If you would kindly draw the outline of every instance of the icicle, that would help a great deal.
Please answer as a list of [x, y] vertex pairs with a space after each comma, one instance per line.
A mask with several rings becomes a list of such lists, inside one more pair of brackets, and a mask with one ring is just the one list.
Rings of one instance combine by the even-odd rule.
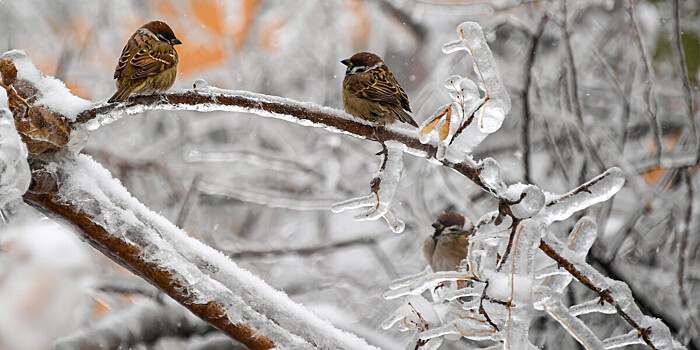
[[355, 217], [356, 221], [370, 220], [376, 220], [383, 217], [387, 222], [394, 233], [401, 233], [405, 228], [404, 222], [397, 218], [393, 209], [392, 202], [398, 186], [403, 166], [403, 161], [402, 157], [405, 150], [406, 146], [396, 141], [386, 141], [386, 147], [385, 162], [371, 183], [372, 193], [367, 196], [354, 198], [332, 205], [331, 210], [335, 213], [358, 208], [369, 208]]

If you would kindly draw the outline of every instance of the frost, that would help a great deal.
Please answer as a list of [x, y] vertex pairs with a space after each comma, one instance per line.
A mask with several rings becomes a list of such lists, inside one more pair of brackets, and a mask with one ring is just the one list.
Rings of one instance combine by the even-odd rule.
[[66, 117], [69, 121], [75, 121], [76, 115], [91, 106], [91, 102], [73, 95], [63, 82], [50, 76], [44, 76], [35, 66], [24, 51], [18, 50], [13, 50], [4, 53], [0, 58], [13, 60], [14, 65], [17, 69], [17, 79], [29, 81], [33, 86], [39, 90], [37, 98], [33, 105], [43, 106]]
[[[0, 108], [0, 210], [5, 209], [9, 205], [15, 205], [22, 202], [22, 196], [27, 190], [29, 186], [31, 178], [30, 168], [27, 162], [27, 158], [28, 152], [26, 146], [21, 140], [15, 128], [14, 120], [10, 111], [5, 108]], [[0, 222], [2, 218], [0, 215]]]
[[401, 233], [405, 228], [405, 223], [396, 217], [392, 203], [397, 190], [403, 167], [403, 156], [406, 146], [396, 141], [385, 141], [384, 161], [379, 171], [370, 184], [372, 193], [363, 197], [354, 198], [334, 204], [330, 209], [335, 213], [358, 208], [366, 208], [368, 209], [354, 217], [356, 221], [371, 220], [376, 220], [383, 217], [387, 222], [394, 233]]

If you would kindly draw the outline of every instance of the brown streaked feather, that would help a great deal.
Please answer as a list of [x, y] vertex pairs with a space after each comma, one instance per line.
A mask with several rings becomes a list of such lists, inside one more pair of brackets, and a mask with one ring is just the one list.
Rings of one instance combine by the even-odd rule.
[[358, 84], [353, 92], [369, 100], [386, 103], [392, 105], [400, 105], [405, 109], [410, 111], [410, 109], [407, 95], [398, 83], [393, 75], [385, 65], [382, 65], [367, 72], [364, 79], [361, 80], [361, 84]]
[[155, 75], [174, 65], [175, 59], [175, 51], [170, 47], [163, 47], [159, 48], [153, 48], [149, 50], [145, 50], [143, 49], [137, 52], [130, 61], [131, 65], [137, 68], [135, 72], [131, 75], [132, 79], [137, 79]]

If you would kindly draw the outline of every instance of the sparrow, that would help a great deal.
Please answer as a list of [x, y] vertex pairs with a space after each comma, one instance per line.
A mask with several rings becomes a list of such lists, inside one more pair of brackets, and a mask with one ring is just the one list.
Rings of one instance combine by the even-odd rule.
[[438, 217], [432, 225], [435, 229], [434, 233], [425, 239], [423, 247], [423, 251], [424, 255], [434, 272], [441, 271], [452, 271], [457, 269], [463, 259], [465, 259], [467, 252], [468, 236], [472, 234], [474, 228], [471, 222], [462, 215], [455, 212], [446, 212]]
[[133, 34], [123, 49], [115, 70], [113, 78], [116, 79], [117, 92], [107, 102], [118, 102], [125, 101], [133, 93], [150, 93], [167, 90], [172, 86], [176, 78], [179, 59], [174, 46], [182, 43], [167, 24], [161, 21], [153, 21], [144, 25]]
[[360, 52], [340, 62], [347, 66], [342, 86], [342, 98], [345, 111], [357, 118], [384, 125], [393, 123], [398, 120], [418, 128], [417, 124], [407, 112], [411, 112], [407, 95], [382, 59], [373, 53], [365, 52]]

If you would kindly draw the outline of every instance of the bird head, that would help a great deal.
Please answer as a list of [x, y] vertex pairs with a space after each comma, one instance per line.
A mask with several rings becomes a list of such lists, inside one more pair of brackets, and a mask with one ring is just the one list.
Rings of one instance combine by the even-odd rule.
[[372, 53], [368, 52], [360, 52], [355, 54], [351, 57], [340, 62], [347, 66], [346, 75], [358, 74], [366, 72], [372, 69], [380, 66], [384, 64], [384, 61], [378, 56]]
[[432, 225], [436, 229], [432, 237], [436, 241], [440, 235], [444, 235], [460, 233], [473, 229], [472, 223], [466, 218], [462, 215], [455, 212], [447, 212], [440, 215]]
[[175, 35], [172, 29], [164, 22], [155, 20], [157, 21], [152, 21], [142, 26], [141, 29], [147, 30], [149, 32], [160, 41], [167, 43], [174, 46], [182, 43]]

